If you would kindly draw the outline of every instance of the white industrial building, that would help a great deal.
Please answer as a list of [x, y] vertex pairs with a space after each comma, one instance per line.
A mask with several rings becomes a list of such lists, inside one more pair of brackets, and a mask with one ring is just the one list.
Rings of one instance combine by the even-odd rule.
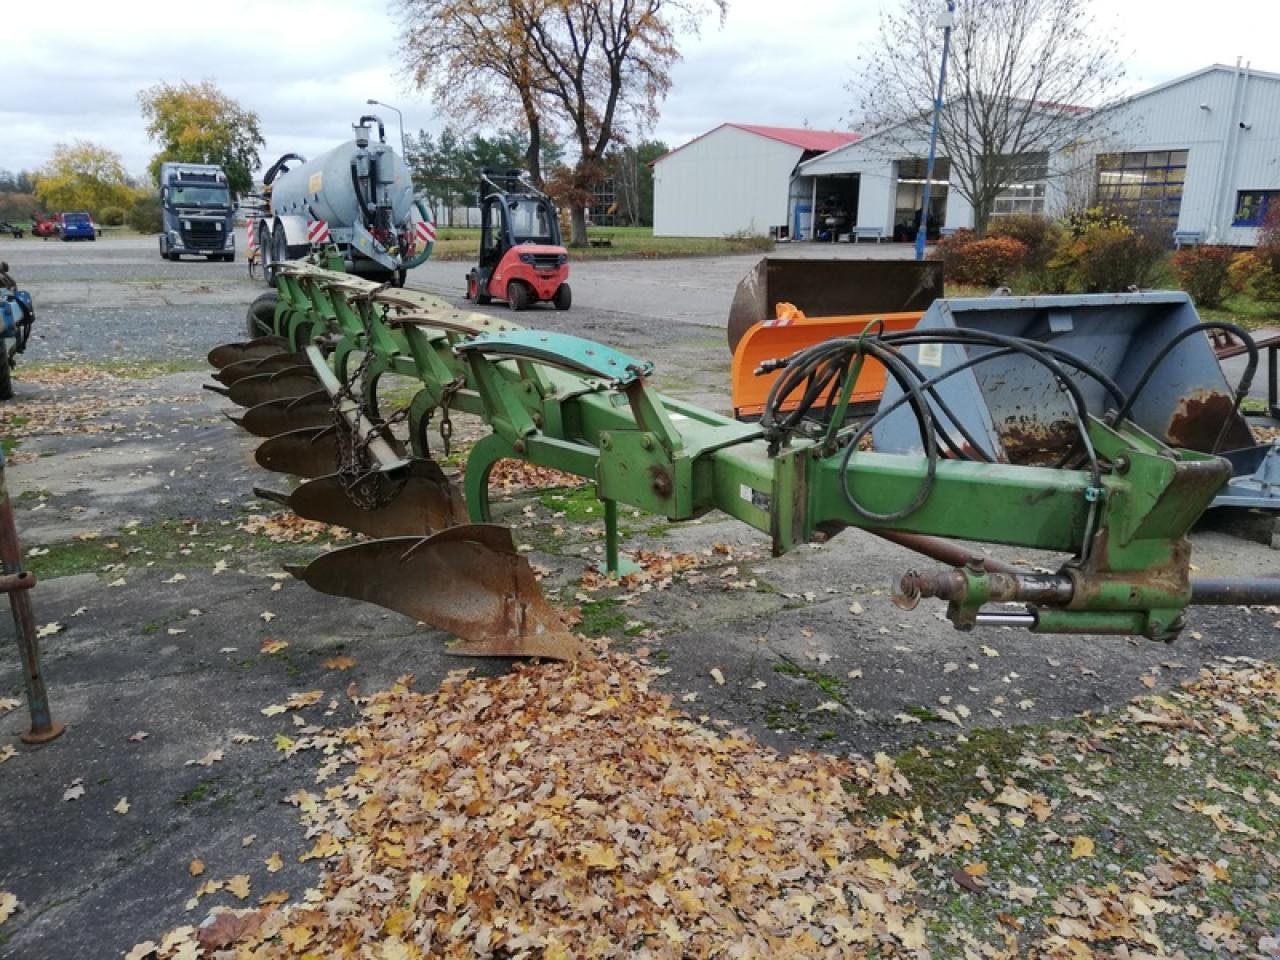
[[654, 235], [716, 237], [742, 233], [764, 234], [788, 221], [788, 198], [786, 185], [800, 163], [858, 139], [854, 133], [727, 123], [654, 160]]
[[[1280, 203], [1280, 75], [1238, 67], [1214, 65], [1143, 92], [1087, 117], [1088, 133], [1073, 157], [1045, 157], [1043, 175], [1012, 186], [997, 200], [993, 215], [1059, 212], [1087, 193], [1093, 201], [1124, 211], [1180, 241], [1252, 245], [1269, 203]], [[758, 189], [772, 201], [755, 207], [775, 215], [758, 222], [757, 233], [784, 225], [791, 238], [912, 240], [920, 215], [928, 142], [912, 142], [897, 129], [880, 131], [798, 163], [791, 171], [758, 181]], [[948, 159], [941, 156], [935, 168], [929, 224], [942, 232], [973, 225], [973, 211], [951, 181]], [[685, 168], [672, 167], [665, 179], [655, 178], [655, 207], [663, 203], [663, 192], [684, 193], [690, 185]], [[777, 197], [785, 196], [785, 216], [777, 217]], [[704, 207], [709, 220], [717, 213]]]

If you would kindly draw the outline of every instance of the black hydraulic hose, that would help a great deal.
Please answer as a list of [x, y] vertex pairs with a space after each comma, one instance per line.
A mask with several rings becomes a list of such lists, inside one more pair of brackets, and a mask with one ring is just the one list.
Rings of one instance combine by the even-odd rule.
[[306, 163], [304, 156], [294, 153], [287, 153], [279, 158], [268, 168], [263, 177], [263, 182], [264, 188], [271, 185], [277, 176], [288, 170], [286, 164], [293, 159], [300, 163]]
[[1246, 368], [1238, 383], [1232, 409], [1224, 421], [1210, 453], [1216, 453], [1233, 417], [1238, 414], [1240, 406], [1250, 387], [1258, 366], [1260, 357], [1257, 345], [1250, 334], [1238, 325], [1220, 321], [1211, 321], [1196, 324], [1179, 332], [1158, 352], [1148, 365], [1130, 394], [1128, 400], [1115, 415], [1114, 422], [1117, 426], [1126, 419], [1134, 403], [1141, 394], [1159, 366], [1180, 342], [1195, 333], [1215, 329], [1226, 331], [1238, 337], [1245, 346], [1248, 353]]
[[386, 140], [384, 125], [379, 116], [370, 114], [361, 116], [358, 124], [363, 125], [368, 121], [372, 121], [377, 124], [380, 142], [385, 144]]
[[[805, 413], [802, 409], [778, 422], [780, 400], [790, 395], [807, 379], [808, 385], [801, 405], [812, 404], [835, 376], [832, 366], [838, 363], [840, 370], [848, 370], [855, 355], [870, 355], [881, 362], [903, 389], [903, 396], [861, 426], [847, 445], [842, 461], [843, 493], [851, 508], [867, 519], [888, 523], [910, 515], [927, 501], [936, 480], [937, 443], [936, 418], [925, 396], [938, 382], [963, 370], [1015, 351], [1044, 366], [1070, 398], [1073, 416], [1089, 459], [1093, 485], [1101, 486], [1101, 468], [1095, 451], [1087, 441], [1087, 408], [1081, 391], [1051, 354], [1061, 351], [1047, 351], [1024, 339], [977, 331], [956, 331], [942, 337], [936, 333], [917, 331], [883, 337], [841, 338], [801, 351], [784, 361], [784, 373], [772, 384], [762, 422], [775, 445], [788, 433]], [[926, 449], [926, 475], [910, 505], [888, 514], [880, 514], [863, 506], [854, 495], [850, 483], [849, 462], [861, 439], [890, 413], [904, 403], [911, 403]], [[925, 381], [922, 372], [894, 348], [903, 341], [947, 342], [998, 347]], [[1068, 354], [1064, 361], [1087, 374], [1097, 374], [1088, 365]]]
[[352, 158], [350, 165], [350, 170], [352, 186], [360, 213], [362, 223], [367, 228], [371, 227], [367, 204], [360, 183], [360, 178], [357, 169], [355, 158]]

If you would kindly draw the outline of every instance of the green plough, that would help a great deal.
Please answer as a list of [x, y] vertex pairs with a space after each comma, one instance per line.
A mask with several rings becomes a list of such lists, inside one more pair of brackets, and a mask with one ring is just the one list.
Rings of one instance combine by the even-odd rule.
[[[619, 572], [618, 503], [678, 522], [718, 509], [770, 535], [776, 554], [849, 526], [863, 527], [952, 566], [933, 573], [906, 572], [896, 585], [896, 599], [907, 608], [926, 595], [945, 599], [956, 627], [1013, 623], [1039, 632], [1175, 636], [1189, 603], [1273, 603], [1280, 600], [1280, 580], [1191, 581], [1187, 533], [1231, 473], [1225, 459], [1169, 448], [1125, 420], [1091, 414], [1078, 401], [1074, 453], [1055, 467], [984, 462], [948, 426], [936, 382], [908, 359], [905, 347], [928, 341], [929, 333], [864, 336], [828, 342], [780, 363], [786, 368], [760, 424], [744, 424], [660, 394], [650, 386], [653, 364], [580, 337], [521, 328], [504, 319], [458, 310], [437, 298], [348, 276], [317, 257], [278, 265], [278, 302], [250, 309], [250, 340], [217, 348], [209, 355], [221, 392], [246, 410], [237, 422], [265, 440], [255, 455], [264, 468], [309, 479], [289, 493], [258, 491], [307, 517], [377, 537], [322, 556], [295, 574], [320, 591], [379, 603], [460, 636], [459, 654], [566, 658], [578, 655], [581, 646], [543, 597], [528, 562], [515, 551], [509, 531], [490, 523], [488, 475], [499, 460], [513, 458], [590, 479], [604, 504], [607, 569]], [[907, 457], [861, 449], [868, 428], [846, 425], [843, 402], [813, 420], [793, 401], [831, 386], [846, 403], [864, 363], [882, 363], [907, 390], [903, 399], [917, 414], [927, 454]], [[469, 453], [460, 494], [431, 457], [429, 438], [434, 421], [447, 448], [453, 412], [480, 416], [491, 430]], [[1058, 572], [1044, 575], [981, 559], [939, 536], [1033, 548], [1071, 555]], [[1046, 388], [1072, 391], [1066, 362], [1025, 341], [1003, 344], [1046, 364]], [[410, 378], [419, 386], [407, 407], [390, 413], [379, 386], [388, 373]], [[403, 420], [408, 428], [404, 443], [390, 427]]]

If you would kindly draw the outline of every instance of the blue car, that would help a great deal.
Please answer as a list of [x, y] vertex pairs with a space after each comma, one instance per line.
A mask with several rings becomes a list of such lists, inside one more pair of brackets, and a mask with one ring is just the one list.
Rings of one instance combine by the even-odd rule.
[[95, 241], [97, 237], [97, 229], [89, 212], [70, 212], [61, 214], [62, 226], [62, 237], [63, 241], [86, 239], [90, 241]]

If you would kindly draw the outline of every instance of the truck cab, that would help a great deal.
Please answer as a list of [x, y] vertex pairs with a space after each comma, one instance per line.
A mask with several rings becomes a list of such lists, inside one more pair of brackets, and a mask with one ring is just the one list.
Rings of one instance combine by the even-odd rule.
[[234, 261], [235, 245], [233, 219], [233, 201], [224, 170], [217, 165], [164, 162], [160, 170], [160, 195], [162, 215], [162, 232], [159, 239], [161, 259], [176, 261], [183, 255], [199, 255], [211, 260]]

